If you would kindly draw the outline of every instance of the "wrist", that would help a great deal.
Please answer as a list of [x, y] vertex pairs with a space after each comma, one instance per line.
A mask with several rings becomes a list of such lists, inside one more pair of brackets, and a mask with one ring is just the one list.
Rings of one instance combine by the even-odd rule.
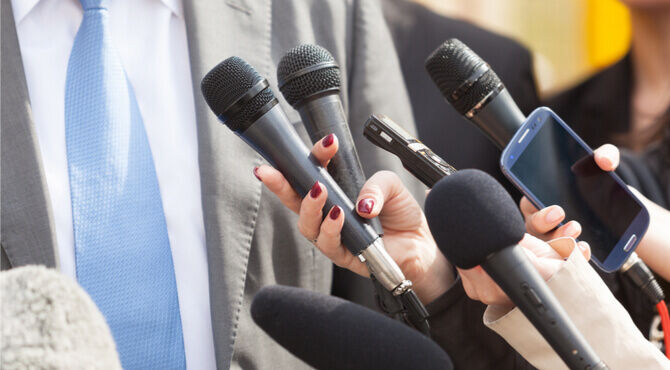
[[455, 270], [453, 267], [439, 251], [435, 245], [433, 245], [436, 253], [432, 262], [422, 276], [413, 282], [413, 287], [422, 303], [427, 304], [433, 301], [442, 295], [451, 288], [456, 280]]

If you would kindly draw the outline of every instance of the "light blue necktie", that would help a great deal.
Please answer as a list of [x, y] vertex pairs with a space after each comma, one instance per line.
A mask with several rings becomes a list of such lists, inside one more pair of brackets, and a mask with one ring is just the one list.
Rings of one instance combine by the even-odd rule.
[[65, 105], [66, 142], [73, 216], [77, 280], [91, 296], [105, 317], [112, 331], [124, 369], [185, 369], [185, 357], [181, 322], [173, 263], [159, 188], [151, 151], [138, 105], [119, 58], [111, 42], [108, 11], [104, 0], [81, 0], [84, 11], [83, 21], [76, 35], [67, 70]]

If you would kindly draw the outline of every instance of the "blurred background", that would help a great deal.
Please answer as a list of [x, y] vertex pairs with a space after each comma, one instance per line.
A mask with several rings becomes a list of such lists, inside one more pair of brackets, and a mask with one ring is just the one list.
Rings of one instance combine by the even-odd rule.
[[584, 79], [597, 70], [611, 64], [623, 56], [628, 49], [631, 35], [630, 18], [627, 10], [618, 0], [414, 0], [442, 14], [469, 21], [479, 26], [515, 39], [533, 51], [538, 87], [543, 98]]

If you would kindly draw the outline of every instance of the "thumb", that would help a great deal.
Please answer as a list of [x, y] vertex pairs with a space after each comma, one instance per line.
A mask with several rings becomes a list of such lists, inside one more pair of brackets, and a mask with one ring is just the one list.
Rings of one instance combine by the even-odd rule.
[[356, 206], [357, 212], [360, 216], [367, 218], [380, 217], [385, 229], [392, 229], [398, 231], [416, 230], [423, 223], [425, 223], [425, 218], [419, 205], [406, 188], [400, 179], [395, 173], [388, 171], [381, 171], [372, 176], [364, 185], [358, 197]]
[[357, 212], [361, 217], [368, 218], [373, 218], [379, 215], [386, 201], [402, 191], [404, 188], [400, 180], [395, 173], [388, 171], [380, 171], [375, 174], [366, 181], [359, 194], [356, 205]]

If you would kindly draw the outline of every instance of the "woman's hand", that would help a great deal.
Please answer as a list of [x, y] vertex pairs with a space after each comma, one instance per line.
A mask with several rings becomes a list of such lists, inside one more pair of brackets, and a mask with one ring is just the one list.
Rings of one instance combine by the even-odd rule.
[[[561, 268], [565, 258], [569, 257], [576, 246], [582, 254], [587, 260], [590, 259], [590, 250], [587, 244], [577, 244], [573, 238], [567, 237], [560, 238], [547, 242], [541, 240], [531, 235], [526, 234], [519, 244], [523, 249], [530, 261], [544, 279], [548, 279]], [[494, 305], [512, 308], [514, 305], [502, 290], [490, 277], [480, 265], [474, 268], [466, 270], [458, 269], [466, 293], [471, 299], [478, 300], [488, 305]]]
[[[401, 269], [407, 278], [413, 282], [414, 290], [422, 301], [426, 303], [430, 302], [446, 291], [454, 281], [454, 274], [451, 266], [438, 249], [429, 231], [425, 217], [419, 205], [395, 174], [391, 172], [383, 171], [374, 175], [364, 184], [356, 203], [357, 213], [364, 218], [379, 217], [384, 229], [383, 241], [387, 251]], [[306, 196], [301, 199], [280, 172], [270, 166], [264, 165], [254, 170], [257, 177], [289, 208], [299, 214], [298, 227], [302, 235], [313, 242], [319, 250], [336, 264], [364, 276], [368, 276], [367, 267], [356, 258], [341, 244], [340, 233], [345, 217], [344, 213], [336, 206], [328, 210], [323, 209], [329, 192], [324, 185], [317, 182]], [[328, 135], [313, 146], [312, 153], [324, 167], [336, 152], [338, 147], [337, 138], [333, 135]], [[324, 211], [328, 215], [323, 219]]]
[[[556, 205], [549, 206], [539, 211], [524, 195], [520, 202], [520, 208], [526, 222], [526, 229], [528, 233], [542, 240], [550, 240], [563, 237], [569, 237], [576, 238], [582, 233], [581, 225], [576, 221], [570, 221], [555, 229], [565, 218], [565, 212], [560, 206]], [[619, 152], [617, 148], [610, 144], [605, 144], [594, 151], [594, 158], [598, 166], [605, 171], [613, 171], [619, 165]], [[587, 242], [581, 241], [579, 242], [583, 247]]]

